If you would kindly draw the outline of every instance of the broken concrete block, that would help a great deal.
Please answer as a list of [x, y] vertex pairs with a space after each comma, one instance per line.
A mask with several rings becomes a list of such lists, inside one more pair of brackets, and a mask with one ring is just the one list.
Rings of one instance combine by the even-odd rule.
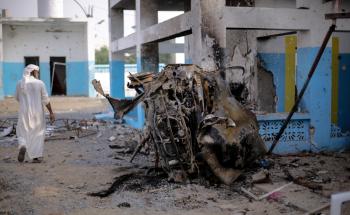
[[111, 142], [112, 142], [117, 139], [116, 138], [115, 136], [112, 136], [107, 139]]
[[265, 183], [269, 181], [270, 180], [269, 177], [269, 172], [265, 169], [262, 170], [258, 172], [253, 175], [252, 176], [252, 183]]

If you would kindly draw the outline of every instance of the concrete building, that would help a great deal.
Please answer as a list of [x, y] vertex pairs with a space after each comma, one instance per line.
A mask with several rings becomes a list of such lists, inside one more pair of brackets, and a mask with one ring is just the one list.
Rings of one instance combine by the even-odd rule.
[[[300, 91], [323, 39], [332, 21], [325, 19], [325, 14], [334, 12], [333, 2], [320, 0], [207, 0], [157, 1], [155, 0], [110, 0], [111, 78], [111, 94], [116, 97], [124, 98], [124, 53], [133, 50], [137, 52], [138, 72], [158, 70], [159, 43], [181, 36], [185, 36], [184, 50], [186, 62], [196, 64], [207, 70], [222, 69], [222, 75], [231, 87], [233, 94], [237, 93], [236, 88], [243, 88], [237, 95], [245, 102], [252, 104], [253, 109], [259, 112], [260, 133], [267, 144], [271, 143], [295, 101], [296, 94]], [[290, 153], [313, 150], [339, 150], [350, 146], [350, 71], [350, 21], [344, 19], [337, 21], [337, 27], [323, 55], [298, 111], [293, 118], [275, 151], [281, 153]], [[136, 33], [124, 37], [123, 31], [123, 10], [136, 10]], [[183, 14], [161, 23], [157, 23], [157, 11], [184, 11]], [[135, 127], [143, 127], [143, 110], [140, 107], [131, 114], [136, 121], [130, 121]], [[344, 0], [339, 10], [349, 12], [350, 2]]]
[[[12, 8], [5, 10], [3, 15], [0, 20], [0, 97], [9, 96], [13, 96], [15, 92], [16, 82], [22, 78], [23, 67], [28, 64], [33, 63], [40, 66], [40, 79], [43, 80], [50, 95], [87, 96], [93, 95], [93, 91], [90, 82], [93, 77], [94, 53], [93, 31], [94, 29], [91, 23], [88, 19], [63, 18], [63, 0], [38, 0], [37, 5], [38, 17], [10, 17]], [[0, 8], [7, 9], [2, 7], [0, 2]]]

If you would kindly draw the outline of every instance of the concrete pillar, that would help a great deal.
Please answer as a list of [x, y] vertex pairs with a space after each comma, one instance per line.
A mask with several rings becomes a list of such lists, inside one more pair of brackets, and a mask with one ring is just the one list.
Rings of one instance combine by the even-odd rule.
[[[193, 38], [192, 34], [185, 36], [184, 47], [185, 63], [188, 64], [192, 64], [192, 56], [191, 52], [192, 38]], [[185, 1], [184, 7], [184, 11], [185, 13], [189, 11], [191, 11], [191, 1]]]
[[225, 4], [225, 0], [219, 0], [215, 1], [207, 0], [191, 0], [191, 12], [192, 14], [191, 18], [193, 29], [192, 27], [192, 32], [193, 40], [192, 38], [191, 56], [192, 62], [200, 66], [205, 70], [214, 70], [222, 68], [223, 56], [223, 50], [226, 46], [226, 30], [224, 24], [221, 20], [223, 16]]
[[257, 59], [256, 60], [257, 52], [257, 46], [256, 31], [252, 30], [235, 30], [226, 30], [226, 47], [224, 51], [224, 58], [223, 62], [225, 70], [225, 79], [228, 84], [232, 83], [235, 84], [244, 85], [247, 90], [248, 94], [243, 96], [245, 101], [249, 103], [255, 107], [258, 103], [258, 92]]
[[89, 89], [88, 96], [93, 97], [94, 95], [94, 90], [92, 85], [91, 82], [94, 78], [95, 62], [95, 20], [92, 18], [88, 18], [87, 27], [87, 50], [88, 52], [87, 56], [88, 72], [88, 83]]
[[192, 34], [190, 35], [185, 36], [184, 47], [185, 63], [186, 64], [191, 64], [193, 63], [192, 59], [192, 55], [191, 50], [194, 48], [190, 48], [193, 46], [191, 46], [193, 42], [192, 43], [193, 38]]
[[154, 43], [142, 44], [140, 43], [141, 31], [146, 28], [153, 25], [158, 23], [158, 8], [156, 0], [136, 0], [136, 23], [137, 45], [136, 49], [137, 63], [137, 68], [138, 72], [158, 72], [159, 62], [159, 56], [158, 43]]
[[[257, 103], [257, 76], [256, 78], [257, 63], [255, 58], [257, 51], [257, 44], [255, 32], [244, 30], [230, 30], [226, 29], [225, 24], [222, 19], [224, 15], [224, 11], [226, 0], [210, 1], [212, 0], [191, 0], [192, 26], [192, 42], [185, 46], [186, 52], [191, 54], [191, 59], [193, 64], [197, 64], [205, 70], [213, 71], [214, 70], [220, 70], [220, 75], [226, 80], [227, 84], [234, 83], [245, 85], [248, 91], [248, 95], [246, 101], [253, 105]], [[191, 40], [190, 36], [188, 39]]]
[[4, 55], [3, 50], [3, 33], [2, 28], [3, 26], [0, 22], [0, 100], [3, 100], [4, 98], [3, 81], [3, 53]]
[[[110, 58], [110, 93], [112, 97], [119, 98], [123, 98], [125, 97], [124, 86], [124, 64], [125, 66], [124, 58], [124, 54], [122, 53], [111, 53]], [[123, 37], [124, 35], [124, 25], [123, 10], [121, 9], [112, 9], [111, 7], [110, 12], [110, 40], [113, 41]]]

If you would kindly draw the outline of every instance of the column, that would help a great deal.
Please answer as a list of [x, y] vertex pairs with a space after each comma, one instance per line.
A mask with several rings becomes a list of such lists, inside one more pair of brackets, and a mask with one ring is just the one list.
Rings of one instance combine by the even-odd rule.
[[[123, 98], [125, 97], [124, 86], [124, 67], [125, 63], [124, 62], [124, 54], [122, 53], [112, 53], [111, 51], [110, 58], [110, 93], [112, 97], [119, 98]], [[114, 41], [124, 36], [124, 25], [123, 10], [121, 9], [116, 9], [110, 8], [110, 41]]]
[[88, 53], [87, 58], [88, 74], [87, 75], [88, 83], [87, 83], [89, 87], [88, 88], [88, 92], [87, 92], [89, 97], [93, 97], [94, 95], [94, 89], [91, 83], [91, 82], [94, 78], [95, 64], [95, 19], [91, 18], [88, 18], [87, 21], [87, 49]]
[[212, 1], [210, 0], [191, 0], [191, 9], [192, 17], [191, 15], [192, 27], [192, 47], [190, 47], [191, 58], [193, 63], [199, 65], [205, 70], [214, 70], [222, 68], [223, 66], [224, 55], [223, 50], [226, 46], [226, 31], [225, 26], [221, 19], [223, 16], [225, 5], [225, 0]]
[[[158, 43], [153, 43], [141, 44], [141, 34], [143, 30], [149, 27], [158, 23], [158, 8], [156, 0], [136, 0], [136, 22], [137, 44], [136, 52], [137, 60], [137, 68], [138, 72], [158, 72], [159, 62], [159, 52]], [[156, 33], [158, 32], [153, 32]]]
[[[193, 42], [192, 43], [192, 38], [193, 38], [192, 34], [188, 35], [187, 35], [183, 38], [185, 38], [184, 44], [184, 48], [185, 62], [187, 64], [192, 64], [192, 56], [191, 52], [192, 46], [191, 46]], [[185, 1], [184, 7], [184, 11], [185, 13], [189, 11], [191, 11], [191, 1]]]

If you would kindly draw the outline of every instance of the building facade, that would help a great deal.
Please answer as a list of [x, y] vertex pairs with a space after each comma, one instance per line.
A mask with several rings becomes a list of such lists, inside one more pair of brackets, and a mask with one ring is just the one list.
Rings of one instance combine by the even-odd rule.
[[[252, 109], [256, 111], [260, 126], [260, 133], [267, 145], [271, 144], [288, 113], [294, 104], [296, 96], [300, 91], [332, 20], [325, 20], [325, 14], [335, 12], [333, 1], [315, 0], [198, 0], [166, 1], [146, 0], [110, 0], [111, 76], [111, 94], [116, 97], [124, 98], [124, 53], [134, 49], [137, 53], [138, 72], [158, 70], [159, 43], [185, 35], [184, 51], [186, 62], [196, 64], [206, 70], [220, 70], [228, 85], [232, 86], [231, 92], [252, 105]], [[296, 114], [289, 125], [275, 151], [279, 153], [293, 153], [303, 151], [338, 150], [350, 147], [350, 99], [349, 95], [350, 77], [349, 57], [350, 51], [350, 21], [341, 18], [337, 23], [336, 31], [329, 42]], [[136, 10], [136, 32], [125, 37], [123, 32], [124, 10]], [[157, 11], [184, 11], [183, 14], [161, 23], [157, 22]], [[140, 106], [133, 114], [134, 121], [129, 122], [137, 127], [143, 127], [143, 113]], [[339, 11], [350, 12], [350, 2], [343, 1]], [[237, 92], [237, 88], [243, 88], [244, 94]]]
[[45, 84], [50, 95], [89, 96], [93, 96], [93, 90], [90, 83], [93, 78], [94, 55], [93, 34], [93, 28], [88, 19], [75, 19], [63, 17], [63, 0], [50, 0], [46, 1], [38, 0], [38, 17], [11, 17], [4, 15], [0, 20], [0, 73], [2, 82], [0, 86], [0, 93], [1, 97], [14, 95], [17, 82], [22, 78], [23, 68], [28, 64], [32, 63], [40, 66], [40, 78]]

